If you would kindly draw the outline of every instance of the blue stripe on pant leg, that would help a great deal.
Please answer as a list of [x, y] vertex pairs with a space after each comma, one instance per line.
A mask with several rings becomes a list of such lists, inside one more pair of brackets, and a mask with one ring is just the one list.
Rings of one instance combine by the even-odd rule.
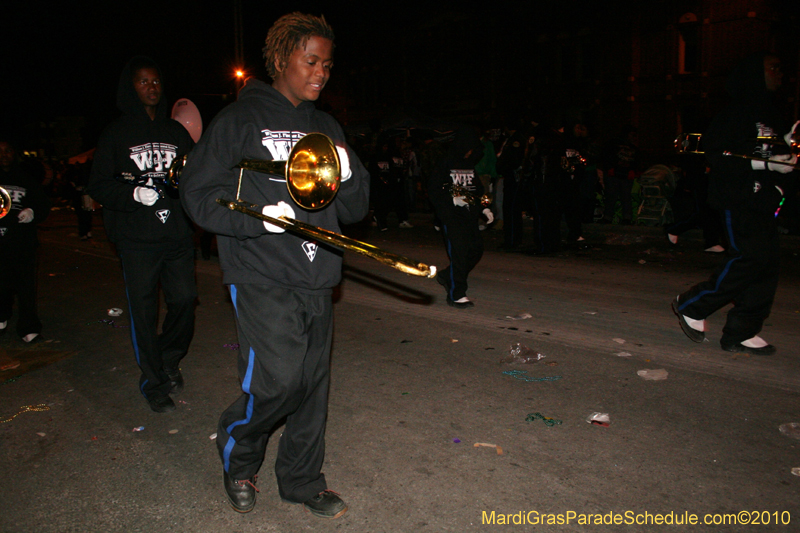
[[444, 232], [446, 244], [446, 249], [448, 257], [450, 260], [450, 266], [449, 271], [450, 277], [448, 290], [448, 294], [451, 300], [453, 300], [454, 283], [453, 270], [453, 266], [452, 251], [451, 242], [448, 236], [447, 224], [443, 224], [442, 228]]
[[[126, 296], [129, 306], [130, 325], [131, 337], [133, 347], [137, 364], [141, 368], [139, 348], [136, 336], [136, 332], [131, 304], [131, 299], [128, 290], [128, 286], [124, 266], [124, 261], [123, 264], [123, 278], [125, 286]], [[140, 386], [140, 391], [145, 398], [148, 396], [144, 393], [144, 388], [148, 381], [146, 379]]]
[[[254, 362], [254, 351], [251, 346], [249, 354], [247, 368], [242, 385], [242, 391], [249, 396], [248, 401], [245, 419], [233, 423], [226, 428], [229, 438], [223, 451], [224, 470], [228, 473], [230, 462], [230, 454], [235, 444], [235, 440], [230, 433], [235, 427], [249, 423], [252, 417], [254, 399], [250, 392]], [[234, 308], [238, 317], [237, 300], [237, 291], [235, 285], [230, 285], [230, 291]]]

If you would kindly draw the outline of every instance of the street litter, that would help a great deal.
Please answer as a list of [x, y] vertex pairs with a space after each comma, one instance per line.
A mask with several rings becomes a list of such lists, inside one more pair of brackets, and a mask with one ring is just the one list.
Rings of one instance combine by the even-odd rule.
[[668, 376], [668, 372], [664, 369], [646, 369], [637, 371], [637, 374], [641, 377], [646, 380], [665, 380]]
[[639, 264], [646, 264], [646, 261], [644, 259], [640, 259], [642, 260], [639, 260]]
[[631, 355], [630, 353], [626, 352], [619, 352], [614, 354], [615, 355], [619, 357], [630, 357]]
[[502, 359], [500, 363], [511, 364], [523, 364], [534, 363], [545, 357], [545, 355], [534, 351], [520, 343], [516, 343], [510, 346], [509, 355]]
[[1, 366], [0, 367], [0, 371], [5, 371], [14, 369], [19, 367], [21, 362], [17, 361], [11, 361], [7, 363], [6, 363]]
[[131, 430], [134, 432], [140, 432], [144, 430], [146, 428], [143, 426], [138, 426], [140, 427], [135, 427]]
[[452, 344], [453, 343], [456, 343], [460, 341], [457, 339], [451, 339]]
[[524, 313], [519, 315], [513, 316], [506, 316], [506, 319], [513, 320], [523, 320], [532, 318], [532, 315], [528, 313]]
[[582, 314], [595, 315], [598, 313], [596, 312], [585, 312]]
[[26, 412], [37, 412], [46, 411], [50, 409], [46, 404], [39, 404], [35, 405], [20, 406], [22, 410], [9, 418], [8, 419], [0, 420], [0, 423], [6, 423], [11, 421], [18, 416]]
[[211, 440], [215, 440], [217, 437], [217, 433], [213, 433], [213, 434], [209, 436], [210, 441]]
[[122, 315], [123, 311], [122, 309], [118, 308], [109, 308], [107, 312], [108, 316], [117, 317]]
[[41, 437], [45, 437], [46, 435], [46, 433], [42, 432], [37, 432], [37, 435]]
[[610, 423], [610, 418], [608, 413], [595, 412], [587, 417], [586, 422], [593, 425], [597, 425], [605, 427], [609, 427]]
[[507, 371], [503, 371], [502, 374], [510, 376], [516, 379], [528, 382], [554, 381], [562, 378], [562, 376], [552, 376], [536, 378], [526, 375], [528, 371], [512, 370]]
[[535, 421], [540, 419], [543, 420], [545, 425], [549, 427], [553, 427], [555, 425], [562, 425], [562, 420], [555, 419], [550, 417], [546, 417], [540, 413], [532, 413], [528, 414], [526, 418], [526, 422], [530, 422]]
[[791, 473], [796, 476], [800, 476], [800, 467], [796, 467], [798, 468], [792, 468]]
[[455, 438], [451, 441], [454, 443], [460, 443], [461, 441], [460, 439], [456, 438]]
[[614, 338], [613, 341], [618, 343], [620, 344], [624, 344], [626, 341], [624, 339], [618, 338]]
[[171, 429], [173, 430], [169, 430], [169, 434], [176, 434], [180, 431], [177, 429]]
[[497, 452], [498, 455], [503, 455], [503, 451], [501, 447], [497, 445], [488, 443], [476, 443], [475, 442], [474, 447], [486, 447], [495, 448]]
[[779, 428], [780, 432], [785, 435], [792, 438], [800, 440], [800, 423], [796, 422], [782, 424]]

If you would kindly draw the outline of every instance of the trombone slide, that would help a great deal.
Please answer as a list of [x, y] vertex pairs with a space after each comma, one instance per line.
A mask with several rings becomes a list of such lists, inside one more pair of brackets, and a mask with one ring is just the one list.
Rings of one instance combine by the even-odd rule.
[[253, 210], [241, 203], [233, 202], [220, 198], [215, 201], [228, 209], [242, 213], [282, 228], [288, 231], [367, 256], [407, 274], [429, 278], [433, 278], [437, 273], [436, 267], [414, 261], [404, 256], [385, 251], [373, 245], [366, 243], [308, 224], [286, 217], [273, 218], [265, 215], [258, 211]]

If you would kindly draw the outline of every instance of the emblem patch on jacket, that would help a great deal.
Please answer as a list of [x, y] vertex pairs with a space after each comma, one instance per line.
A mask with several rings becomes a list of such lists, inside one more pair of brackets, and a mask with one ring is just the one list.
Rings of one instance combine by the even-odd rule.
[[159, 219], [161, 222], [165, 224], [167, 220], [170, 215], [170, 210], [164, 209], [156, 211], [156, 215]]
[[314, 260], [317, 252], [318, 246], [315, 242], [306, 241], [301, 245], [308, 258], [311, 263]]
[[1, 228], [0, 229], [0, 237], [2, 237], [6, 234], [7, 230], [7, 228], [3, 227]]
[[753, 192], [756, 193], [760, 191], [761, 187], [761, 186], [760, 182], [756, 181], [754, 183]]

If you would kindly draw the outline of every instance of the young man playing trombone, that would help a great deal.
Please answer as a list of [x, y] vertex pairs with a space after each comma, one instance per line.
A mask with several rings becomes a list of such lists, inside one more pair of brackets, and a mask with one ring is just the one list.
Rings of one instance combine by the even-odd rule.
[[[286, 216], [326, 230], [339, 232], [339, 222], [353, 223], [365, 218], [368, 208], [369, 176], [353, 151], [346, 146], [344, 132], [332, 117], [316, 109], [314, 104], [328, 81], [333, 63], [334, 33], [323, 18], [293, 12], [280, 18], [269, 31], [263, 51], [272, 85], [250, 78], [240, 92], [237, 101], [221, 111], [191, 155], [182, 174], [180, 189], [185, 208], [198, 225], [218, 235], [218, 247], [224, 282], [229, 286], [236, 317], [240, 349], [238, 366], [242, 394], [221, 414], [216, 441], [223, 467], [223, 485], [230, 504], [237, 512], [249, 512], [255, 506], [257, 477], [271, 432], [285, 420], [285, 427], [279, 439], [275, 469], [280, 497], [286, 502], [303, 504], [312, 514], [327, 518], [339, 518], [348, 508], [340, 497], [327, 489], [323, 468], [332, 324], [332, 290], [341, 279], [341, 253], [266, 222], [221, 207], [216, 199], [237, 200], [237, 176], [241, 176], [241, 197], [270, 217]], [[245, 159], [285, 161], [297, 140], [312, 132], [324, 133], [334, 142], [341, 162], [341, 180], [337, 196], [321, 210], [308, 210], [293, 203], [284, 175], [258, 173], [236, 168]]]
[[[729, 303], [734, 303], [728, 314], [720, 344], [725, 351], [771, 356], [777, 349], [758, 335], [771, 309], [777, 287], [780, 252], [776, 220], [776, 214], [789, 184], [797, 158], [790, 154], [777, 154], [779, 148], [760, 138], [783, 138], [788, 129], [771, 99], [781, 85], [782, 73], [779, 58], [770, 54], [761, 53], [752, 55], [737, 66], [728, 78], [726, 88], [732, 98], [731, 104], [715, 118], [709, 130], [703, 137], [706, 156], [711, 168], [709, 192], [709, 204], [723, 215], [723, 223], [728, 239], [728, 258], [707, 281], [696, 285], [676, 298], [672, 305], [685, 334], [694, 342], [703, 342], [706, 336], [705, 318]], [[745, 154], [735, 158], [725, 153]]]

